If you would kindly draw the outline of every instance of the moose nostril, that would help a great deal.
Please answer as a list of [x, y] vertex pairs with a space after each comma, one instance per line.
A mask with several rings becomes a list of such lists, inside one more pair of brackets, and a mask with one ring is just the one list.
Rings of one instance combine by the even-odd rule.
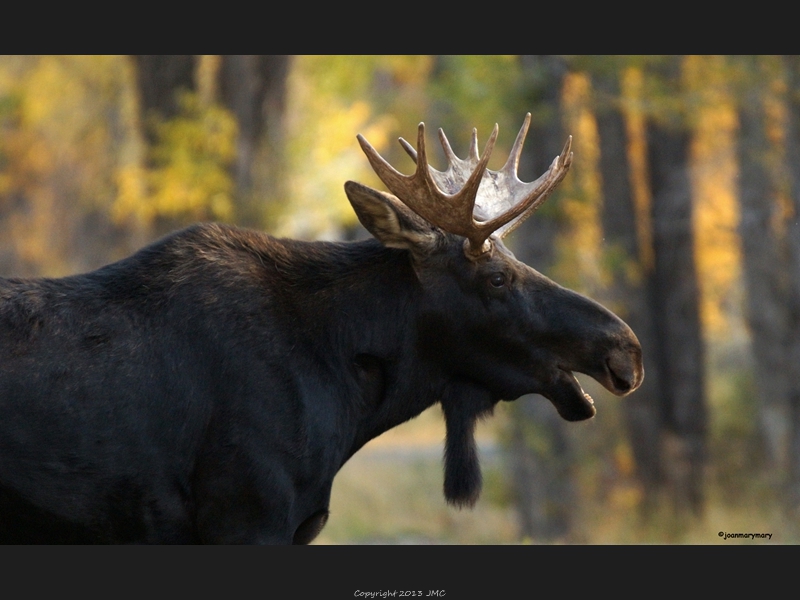
[[632, 384], [627, 380], [617, 375], [614, 371], [609, 364], [609, 372], [611, 376], [614, 387], [618, 390], [622, 392], [627, 392], [632, 388]]
[[636, 377], [634, 368], [631, 360], [627, 353], [614, 353], [606, 360], [606, 366], [612, 383], [615, 389], [623, 393], [627, 393], [633, 389]]

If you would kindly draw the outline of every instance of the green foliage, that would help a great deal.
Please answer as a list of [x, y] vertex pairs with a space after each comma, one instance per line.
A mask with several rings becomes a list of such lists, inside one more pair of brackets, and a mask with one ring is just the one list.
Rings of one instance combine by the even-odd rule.
[[433, 99], [432, 116], [436, 122], [448, 132], [448, 136], [455, 150], [463, 156], [469, 146], [472, 127], [478, 129], [480, 143], [485, 143], [495, 123], [499, 124], [504, 138], [509, 138], [507, 146], [511, 145], [526, 112], [534, 107], [520, 107], [519, 86], [523, 80], [518, 57], [510, 55], [471, 55], [467, 56], [439, 56], [428, 91]]
[[753, 371], [749, 368], [732, 368], [726, 365], [719, 365], [712, 373], [709, 385], [711, 412], [710, 450], [713, 457], [715, 483], [725, 491], [731, 501], [740, 501], [748, 496], [744, 491], [759, 486], [758, 474], [765, 458], [765, 452], [761, 445], [758, 428], [759, 417], [756, 402], [758, 397]]
[[600, 76], [604, 77], [617, 75], [629, 68], [643, 69], [660, 64], [665, 61], [666, 57], [655, 55], [567, 55], [566, 58], [571, 69], [588, 73], [592, 76]]

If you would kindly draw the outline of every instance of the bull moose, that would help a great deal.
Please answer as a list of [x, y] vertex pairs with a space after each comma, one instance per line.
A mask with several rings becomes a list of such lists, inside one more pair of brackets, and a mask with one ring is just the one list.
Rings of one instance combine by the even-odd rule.
[[172, 234], [122, 260], [89, 273], [57, 279], [0, 279], [0, 543], [309, 543], [327, 521], [332, 481], [341, 467], [363, 444], [440, 402], [445, 420], [444, 495], [451, 504], [470, 507], [480, 495], [481, 477], [474, 437], [475, 420], [490, 413], [498, 402], [534, 392], [547, 397], [566, 421], [592, 418], [596, 409], [572, 372], [588, 374], [613, 393], [624, 396], [639, 386], [643, 377], [640, 342], [625, 323], [598, 303], [562, 287], [516, 259], [501, 241], [543, 202], [571, 167], [571, 139], [543, 176], [529, 184], [518, 180], [517, 167], [530, 120], [528, 114], [502, 170], [486, 168], [499, 131], [496, 125], [481, 157], [474, 130], [468, 159], [458, 159], [441, 129], [439, 135], [449, 166], [442, 172], [427, 165], [423, 123], [419, 125], [417, 149], [401, 138], [399, 142], [417, 164], [413, 176], [400, 174], [359, 134], [358, 140], [374, 170], [391, 194], [348, 180], [343, 187], [359, 219], [374, 238], [355, 242], [303, 242], [219, 224], [200, 224]]

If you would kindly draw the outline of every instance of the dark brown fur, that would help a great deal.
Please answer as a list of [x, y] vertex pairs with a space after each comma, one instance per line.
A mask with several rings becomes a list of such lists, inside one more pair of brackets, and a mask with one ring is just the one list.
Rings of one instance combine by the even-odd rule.
[[[549, 396], [565, 419], [588, 418], [595, 412], [561, 376], [569, 370], [585, 371], [621, 394], [641, 382], [641, 356], [635, 336], [618, 318], [590, 300], [562, 288], [515, 260], [497, 240], [493, 254], [478, 264], [465, 258], [462, 239], [437, 230], [382, 196], [351, 187], [347, 191], [361, 219], [379, 239], [354, 243], [305, 243], [220, 225], [198, 225], [172, 235], [128, 258], [90, 273], [54, 280], [0, 279], [0, 543], [309, 543], [325, 525], [333, 477], [349, 457], [371, 439], [441, 401], [446, 419], [445, 496], [456, 505], [473, 505], [480, 493], [480, 473], [473, 435], [475, 420], [489, 413], [498, 401], [536, 392]], [[505, 289], [493, 287], [491, 275], [500, 271], [509, 278]]]

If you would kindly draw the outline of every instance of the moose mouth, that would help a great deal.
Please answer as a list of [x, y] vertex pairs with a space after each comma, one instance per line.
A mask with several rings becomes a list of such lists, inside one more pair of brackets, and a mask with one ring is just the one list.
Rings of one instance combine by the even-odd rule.
[[597, 413], [592, 397], [584, 391], [574, 374], [570, 371], [560, 367], [557, 368], [550, 386], [541, 393], [552, 402], [561, 417], [568, 421], [578, 421], [591, 418]]
[[[561, 417], [569, 421], [578, 421], [592, 418], [596, 413], [593, 399], [583, 388], [571, 370], [558, 366], [550, 386], [541, 393], [553, 403]], [[616, 396], [624, 396], [636, 388], [641, 380], [641, 376], [621, 374], [612, 369], [611, 361], [607, 361], [600, 372], [592, 372], [586, 373]]]

